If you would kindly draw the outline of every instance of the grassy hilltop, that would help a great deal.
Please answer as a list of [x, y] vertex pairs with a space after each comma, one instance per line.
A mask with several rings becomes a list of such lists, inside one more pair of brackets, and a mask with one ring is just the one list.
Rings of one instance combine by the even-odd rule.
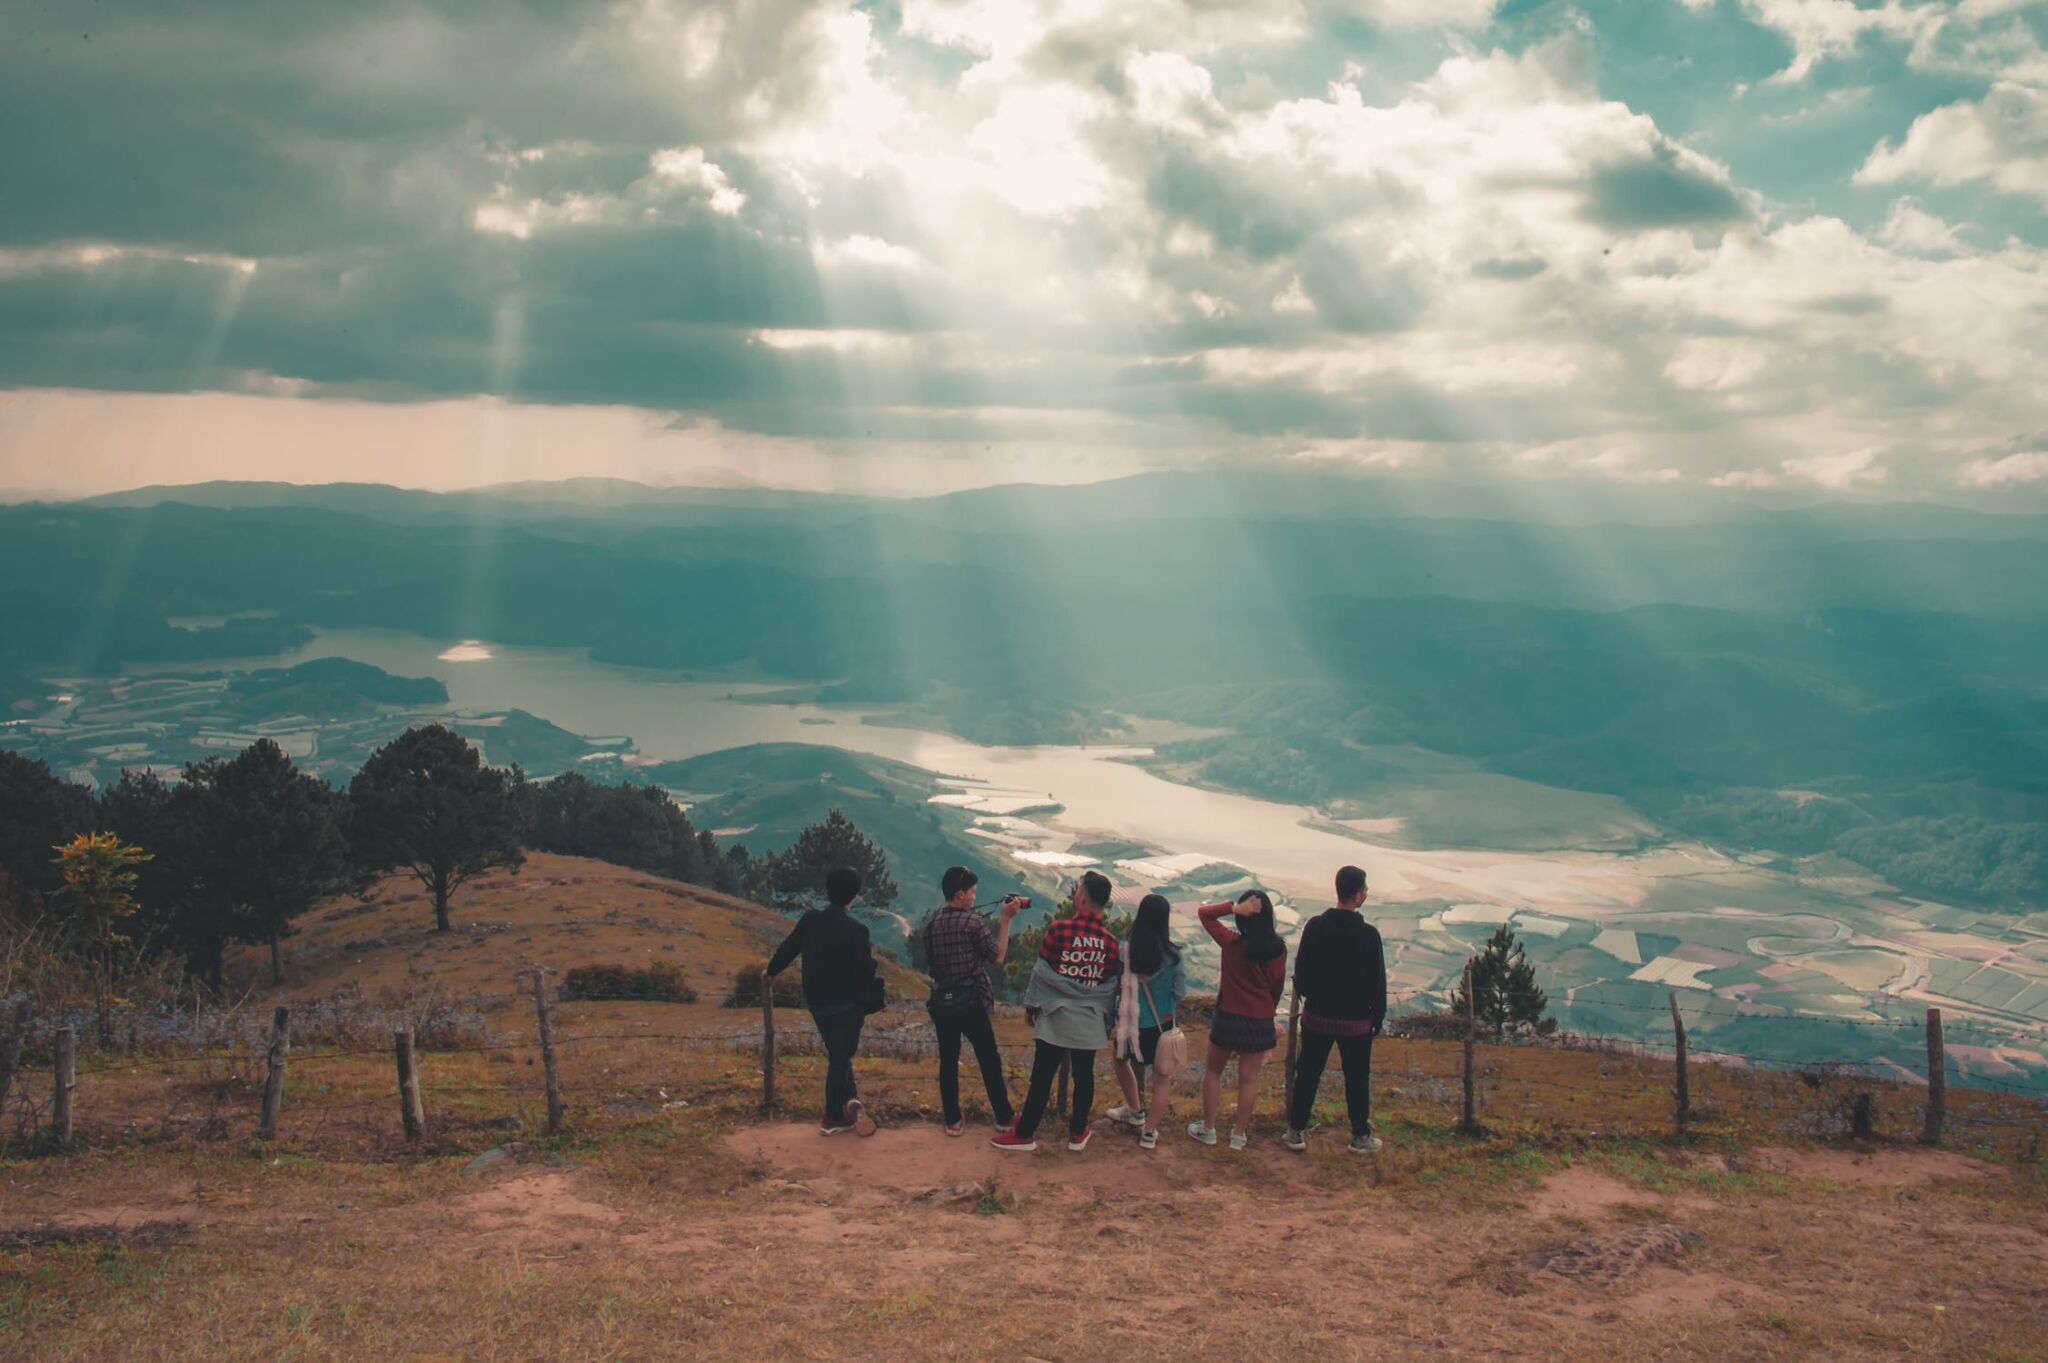
[[[293, 979], [275, 992], [298, 1020], [277, 1141], [255, 1137], [270, 992], [250, 997], [244, 1025], [199, 1046], [85, 1057], [74, 1148], [0, 1163], [0, 1353], [11, 1359], [640, 1358], [987, 1359], [1247, 1358], [2033, 1358], [2048, 1346], [2037, 1290], [2048, 1259], [2048, 1189], [2039, 1160], [2040, 1108], [1959, 1090], [1948, 1149], [1918, 1148], [1919, 1090], [1873, 1082], [1875, 1137], [1839, 1140], [1848, 1088], [1695, 1064], [1691, 1138], [1670, 1139], [1670, 1064], [1630, 1053], [1482, 1046], [1480, 1137], [1456, 1134], [1458, 1045], [1388, 1038], [1376, 1048], [1378, 1157], [1346, 1156], [1333, 1074], [1305, 1157], [1278, 1148], [1276, 1065], [1245, 1153], [1199, 1148], [1179, 1133], [1195, 1094], [1184, 1080], [1158, 1152], [1100, 1124], [1089, 1151], [1004, 1157], [989, 1149], [979, 1085], [965, 1073], [971, 1138], [945, 1139], [914, 1000], [872, 1019], [859, 1080], [886, 1129], [871, 1142], [813, 1134], [822, 1067], [803, 1013], [780, 1009], [777, 1107], [761, 1113], [759, 1012], [717, 1006], [735, 970], [763, 955], [786, 921], [759, 907], [599, 862], [535, 855], [520, 875], [490, 874], [457, 897], [454, 932], [436, 935], [417, 887], [396, 879], [315, 910], [292, 945]], [[636, 964], [673, 961], [699, 996], [694, 1004], [562, 1001], [554, 1012], [566, 1131], [547, 1136], [531, 996], [515, 977], [522, 965]], [[389, 1027], [415, 1023], [427, 1130], [413, 1143], [399, 1134]], [[1008, 1008], [999, 1020], [1014, 1093], [1021, 1093], [1026, 1027]], [[47, 1068], [32, 1057], [28, 1099], [47, 1101]], [[921, 982], [892, 968], [892, 992], [916, 1000]]]

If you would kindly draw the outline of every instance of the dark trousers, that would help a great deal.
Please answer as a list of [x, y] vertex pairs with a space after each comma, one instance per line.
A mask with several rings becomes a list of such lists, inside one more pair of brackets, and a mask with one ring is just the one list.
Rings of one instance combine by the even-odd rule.
[[938, 1040], [939, 1089], [945, 1123], [950, 1126], [963, 1120], [959, 1096], [959, 1061], [963, 1036], [972, 1046], [997, 1127], [1008, 1127], [1016, 1116], [1008, 1097], [1001, 1056], [989, 1013], [978, 1004], [964, 1009], [930, 1009]]
[[828, 1059], [823, 1122], [826, 1126], [844, 1125], [845, 1104], [857, 1095], [852, 1063], [858, 1047], [865, 1016], [857, 1007], [829, 1013], [813, 1012], [813, 1019]]
[[1078, 1137], [1088, 1127], [1093, 1103], [1095, 1051], [1060, 1047], [1041, 1040], [1036, 1042], [1032, 1073], [1024, 1107], [1017, 1126], [1017, 1134], [1024, 1139], [1032, 1138], [1048, 1106], [1054, 1081], [1063, 1058], [1072, 1058], [1072, 1099], [1069, 1117], [1070, 1135]]
[[1343, 1071], [1347, 1111], [1354, 1138], [1368, 1134], [1370, 1121], [1370, 1091], [1371, 1035], [1341, 1038], [1303, 1030], [1295, 1074], [1289, 1126], [1296, 1131], [1307, 1130], [1318, 1087], [1332, 1047], [1338, 1049]]

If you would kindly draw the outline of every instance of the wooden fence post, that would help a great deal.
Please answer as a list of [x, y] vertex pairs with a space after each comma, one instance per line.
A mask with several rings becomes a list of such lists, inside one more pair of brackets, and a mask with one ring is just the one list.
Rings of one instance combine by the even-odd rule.
[[1859, 1140], [1868, 1140], [1873, 1138], [1874, 1097], [1870, 1091], [1861, 1091], [1854, 1094], [1852, 1110], [1852, 1136]]
[[279, 1005], [274, 1011], [267, 1060], [266, 1080], [262, 1100], [258, 1134], [259, 1140], [275, 1140], [288, 1059], [288, 1026], [289, 1008]]
[[70, 1024], [58, 1029], [55, 1041], [55, 1054], [53, 1104], [54, 1135], [58, 1146], [68, 1146], [72, 1139], [74, 1126], [73, 1096], [76, 1083], [75, 1069], [76, 1055], [76, 1028]]
[[1459, 1130], [1465, 1135], [1478, 1135], [1480, 1130], [1476, 1114], [1475, 1075], [1476, 1062], [1475, 1051], [1476, 1021], [1473, 989], [1472, 966], [1468, 959], [1464, 972], [1465, 1025], [1463, 1047], [1464, 1063], [1463, 1086], [1463, 1112]]
[[1931, 1007], [1926, 1010], [1926, 1036], [1928, 1067], [1925, 1121], [1921, 1140], [1924, 1145], [1940, 1145], [1944, 1134], [1946, 1085], [1944, 1040], [1941, 1009]]
[[764, 973], [761, 984], [762, 1014], [762, 1109], [764, 1113], [772, 1111], [775, 1101], [775, 1025], [772, 980]]
[[1687, 1038], [1675, 992], [1668, 995], [1675, 1036], [1675, 1127], [1678, 1138], [1684, 1140], [1690, 1115]]
[[551, 1025], [551, 1007], [546, 994], [543, 968], [536, 966], [532, 972], [537, 1018], [537, 1030], [542, 1056], [547, 1106], [547, 1132], [550, 1137], [559, 1136], [563, 1111]]
[[28, 1001], [24, 999], [18, 1002], [13, 1012], [4, 1043], [0, 1043], [0, 1120], [4, 1120], [7, 1102], [19, 1065], [31, 1009]]
[[1284, 1073], [1283, 1094], [1283, 1106], [1289, 1117], [1290, 1127], [1297, 1063], [1297, 1036], [1301, 1005], [1299, 993], [1293, 991], [1290, 1003]]
[[405, 1134], [408, 1140], [416, 1140], [421, 1136], [424, 1126], [423, 1105], [414, 1058], [414, 1042], [411, 1028], [395, 1030], [394, 1038], [401, 1113]]

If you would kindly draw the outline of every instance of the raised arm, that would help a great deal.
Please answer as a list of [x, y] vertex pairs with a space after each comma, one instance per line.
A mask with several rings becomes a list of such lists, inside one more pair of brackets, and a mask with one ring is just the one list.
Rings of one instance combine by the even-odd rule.
[[1206, 931], [1220, 944], [1227, 945], [1240, 937], [1235, 929], [1224, 925], [1221, 920], [1234, 913], [1235, 904], [1232, 900], [1200, 906], [1197, 911], [1198, 917]]
[[[1006, 958], [1013, 919], [1022, 908], [1024, 901], [1013, 895], [1006, 895], [1002, 902], [998, 926], [993, 937], [992, 952], [987, 958], [991, 963], [1001, 964]], [[984, 922], [982, 936], [987, 937], [987, 930]]]

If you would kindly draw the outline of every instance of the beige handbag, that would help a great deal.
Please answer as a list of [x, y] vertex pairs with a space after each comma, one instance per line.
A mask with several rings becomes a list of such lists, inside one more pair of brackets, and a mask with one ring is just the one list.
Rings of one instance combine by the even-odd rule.
[[[1186, 1070], [1189, 1064], [1187, 1040], [1176, 1019], [1174, 1026], [1162, 1030], [1155, 1047], [1154, 1068], [1161, 1075], [1171, 1078]], [[1150, 997], [1148, 980], [1141, 985], [1148, 1005], [1152, 1010], [1156, 1019], [1161, 1016]]]

